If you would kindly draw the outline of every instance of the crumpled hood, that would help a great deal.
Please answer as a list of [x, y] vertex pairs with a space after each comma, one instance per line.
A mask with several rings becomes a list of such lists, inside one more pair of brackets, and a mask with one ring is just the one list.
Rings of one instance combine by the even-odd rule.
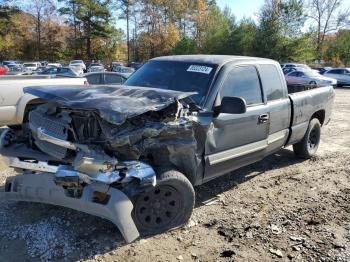
[[176, 101], [197, 93], [183, 92], [151, 88], [124, 86], [119, 86], [79, 87], [48, 86], [46, 87], [28, 87], [24, 88], [24, 92], [41, 98], [49, 102], [53, 102], [59, 106], [73, 109], [92, 110], [96, 110], [102, 118], [111, 123], [118, 124], [124, 123], [126, 119], [151, 111], [160, 111]]

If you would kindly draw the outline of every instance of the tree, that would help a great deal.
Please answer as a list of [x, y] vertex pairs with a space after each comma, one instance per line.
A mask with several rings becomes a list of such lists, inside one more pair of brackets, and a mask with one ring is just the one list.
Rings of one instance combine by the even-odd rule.
[[122, 13], [123, 14], [119, 17], [126, 20], [127, 24], [126, 34], [127, 36], [127, 58], [128, 64], [130, 61], [130, 18], [135, 12], [133, 8], [135, 3], [135, 1], [133, 0], [117, 0], [118, 8], [119, 9], [120, 9]]
[[91, 44], [93, 39], [98, 38], [108, 38], [108, 36], [112, 31], [111, 27], [109, 24], [111, 20], [111, 14], [110, 9], [112, 1], [110, 0], [77, 0], [78, 4], [77, 19], [82, 22], [83, 36], [86, 42], [86, 54], [88, 59], [91, 60], [93, 57]]
[[79, 3], [80, 4], [78, 0], [58, 0], [58, 2], [62, 2], [66, 5], [65, 6], [60, 8], [58, 11], [61, 15], [65, 15], [67, 17], [66, 19], [66, 23], [72, 26], [73, 26], [74, 29], [73, 42], [75, 58], [78, 58], [78, 24], [79, 22], [77, 18], [77, 11], [79, 7]]
[[41, 50], [42, 30], [42, 26], [43, 22], [47, 16], [48, 16], [55, 10], [55, 6], [53, 0], [32, 0], [28, 5], [28, 11], [35, 16], [36, 20], [36, 29], [35, 27], [36, 33], [36, 42], [37, 58], [41, 60]]
[[350, 66], [350, 30], [340, 30], [334, 37], [330, 37], [325, 41], [330, 43], [327, 44], [329, 45], [326, 51], [326, 58], [329, 60], [337, 59], [340, 60], [343, 66]]
[[177, 55], [187, 55], [196, 53], [196, 47], [195, 42], [188, 38], [189, 37], [184, 36], [179, 42], [177, 42], [172, 51], [172, 54]]
[[349, 21], [350, 9], [343, 8], [344, 0], [309, 0], [308, 14], [309, 18], [315, 23], [315, 26], [312, 26], [312, 30], [316, 32], [316, 46], [315, 50], [318, 60], [321, 60], [323, 52], [323, 48], [326, 35], [333, 32], [337, 31], [339, 28], [343, 28]]

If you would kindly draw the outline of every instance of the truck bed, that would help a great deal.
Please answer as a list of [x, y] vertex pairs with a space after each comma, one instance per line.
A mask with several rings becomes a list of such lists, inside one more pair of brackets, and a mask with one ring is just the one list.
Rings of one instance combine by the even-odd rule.
[[313, 115], [317, 114], [319, 119], [321, 119], [321, 125], [325, 124], [329, 121], [334, 97], [334, 90], [332, 86], [299, 85], [288, 85], [288, 91], [291, 102], [292, 113], [291, 122], [291, 135], [288, 144], [293, 144], [301, 140], [307, 130], [308, 124]]

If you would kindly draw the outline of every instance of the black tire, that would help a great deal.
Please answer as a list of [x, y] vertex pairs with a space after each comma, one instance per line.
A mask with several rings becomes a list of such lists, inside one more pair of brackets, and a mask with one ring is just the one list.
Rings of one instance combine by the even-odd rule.
[[161, 233], [184, 224], [188, 221], [192, 214], [195, 201], [195, 193], [192, 185], [188, 179], [181, 173], [174, 170], [162, 172], [157, 178], [157, 185], [150, 191], [137, 196], [133, 200], [134, 208], [132, 213], [134, 221], [141, 235], [152, 235]]
[[308, 128], [304, 137], [299, 143], [293, 145], [293, 150], [297, 157], [305, 159], [308, 159], [314, 156], [316, 153], [320, 143], [321, 133], [321, 125], [318, 119], [314, 118], [310, 121]]

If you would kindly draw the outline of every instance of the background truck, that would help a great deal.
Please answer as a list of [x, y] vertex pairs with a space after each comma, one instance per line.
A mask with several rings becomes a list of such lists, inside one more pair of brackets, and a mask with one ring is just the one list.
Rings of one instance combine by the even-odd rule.
[[334, 96], [333, 86], [298, 88], [299, 92], [288, 94], [288, 89], [280, 65], [276, 62], [268, 59], [232, 56], [175, 56], [152, 59], [132, 75], [123, 86], [91, 88], [26, 88], [25, 92], [46, 102], [29, 112], [28, 122], [23, 123], [22, 130], [7, 130], [2, 133], [0, 151], [7, 163], [21, 172], [18, 176], [7, 180], [4, 191], [0, 196], [10, 200], [33, 201], [65, 206], [109, 219], [116, 224], [127, 241], [133, 241], [141, 234], [154, 234], [183, 224], [191, 217], [195, 199], [193, 187], [249, 164], [258, 161], [288, 145], [292, 145], [297, 157], [310, 158], [315, 154], [320, 142], [321, 126], [329, 122]]
[[45, 86], [54, 85], [58, 86], [67, 85], [71, 86], [78, 85], [82, 85], [87, 84], [86, 78], [81, 77], [73, 78], [50, 76], [0, 76], [0, 126], [8, 125], [11, 126], [16, 125], [20, 125], [22, 122], [26, 112], [32, 107], [30, 106], [37, 104], [39, 100], [33, 96], [28, 94], [24, 95], [23, 88], [29, 86]]

